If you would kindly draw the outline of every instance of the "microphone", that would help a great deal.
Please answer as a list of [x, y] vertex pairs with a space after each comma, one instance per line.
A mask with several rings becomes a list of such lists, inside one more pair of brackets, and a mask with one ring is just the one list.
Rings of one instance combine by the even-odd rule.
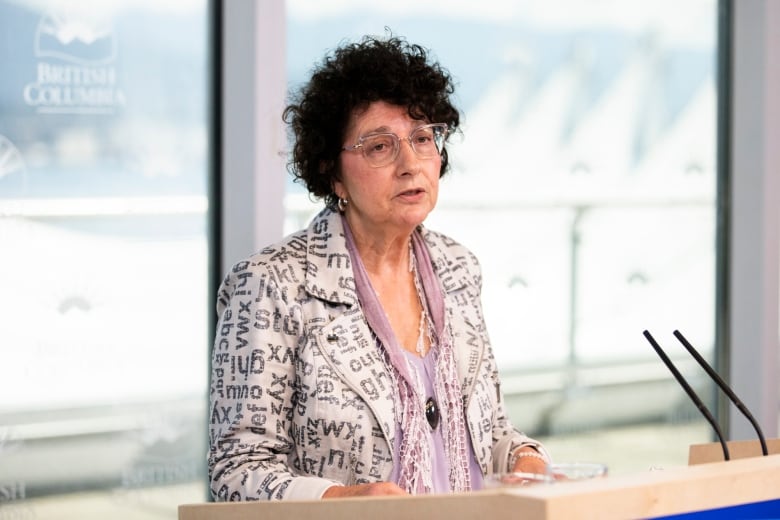
[[768, 451], [764, 435], [759, 425], [753, 416], [747, 408], [741, 401], [730, 387], [677, 329], [672, 333], [682, 344], [690, 354], [716, 383], [729, 398], [739, 410], [749, 421], [756, 432], [760, 442], [764, 457], [768, 455]]
[[646, 330], [642, 333], [654, 349], [663, 362], [671, 372], [680, 385], [708, 422], [716, 433], [722, 448], [725, 461], [731, 460], [727, 445], [720, 429], [710, 411], [696, 393], [691, 387], [666, 354], [649, 332]]

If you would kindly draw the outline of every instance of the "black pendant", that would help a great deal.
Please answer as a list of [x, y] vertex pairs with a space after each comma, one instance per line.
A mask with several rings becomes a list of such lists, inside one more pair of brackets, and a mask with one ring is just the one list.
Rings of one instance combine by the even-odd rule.
[[435, 400], [433, 397], [429, 397], [425, 404], [425, 415], [428, 422], [432, 429], [436, 429], [439, 423], [440, 419], [440, 414], [437, 402]]

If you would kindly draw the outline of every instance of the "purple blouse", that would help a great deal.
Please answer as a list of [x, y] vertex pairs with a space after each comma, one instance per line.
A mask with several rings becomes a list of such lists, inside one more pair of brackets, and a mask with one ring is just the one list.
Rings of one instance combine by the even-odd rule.
[[[440, 423], [435, 430], [430, 430], [429, 440], [431, 448], [433, 493], [447, 493], [451, 491], [449, 479], [449, 466], [444, 448], [444, 441], [442, 435], [442, 423]], [[412, 369], [417, 371], [424, 386], [426, 396], [434, 396], [433, 381], [435, 371], [434, 366], [434, 357], [429, 353], [421, 358], [409, 352], [404, 351]], [[467, 434], [467, 445], [469, 456], [469, 471], [472, 490], [482, 489], [483, 478], [481, 469], [474, 455], [471, 439]], [[396, 424], [396, 430], [393, 454], [393, 468], [389, 479], [397, 484], [400, 470], [399, 455], [403, 432], [399, 424]]]

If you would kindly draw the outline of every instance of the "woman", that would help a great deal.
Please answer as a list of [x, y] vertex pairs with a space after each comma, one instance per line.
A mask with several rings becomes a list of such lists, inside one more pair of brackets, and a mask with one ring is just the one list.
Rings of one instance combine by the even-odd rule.
[[496, 367], [483, 320], [480, 298], [481, 274], [477, 258], [454, 240], [421, 226], [436, 204], [440, 177], [447, 171], [446, 138], [459, 127], [459, 114], [450, 101], [453, 88], [449, 74], [427, 58], [425, 50], [398, 38], [368, 39], [341, 47], [324, 61], [285, 112], [295, 137], [291, 167], [297, 179], [327, 206], [307, 228], [237, 264], [223, 281], [218, 298], [219, 320], [213, 355], [209, 468], [213, 495], [220, 500], [288, 499], [479, 490], [484, 476], [505, 471], [544, 472], [548, 456], [540, 444], [513, 429], [505, 413]]

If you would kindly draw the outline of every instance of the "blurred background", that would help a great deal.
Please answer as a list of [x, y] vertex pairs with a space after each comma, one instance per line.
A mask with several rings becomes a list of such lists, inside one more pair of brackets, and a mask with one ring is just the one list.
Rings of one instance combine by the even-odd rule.
[[[442, 182], [439, 205], [426, 224], [454, 237], [477, 253], [483, 265], [485, 313], [512, 419], [519, 428], [544, 441], [558, 460], [604, 462], [613, 474], [687, 463], [687, 445], [711, 440], [711, 431], [643, 339], [642, 330], [653, 331], [709, 405], [715, 405], [714, 388], [677, 346], [670, 332], [678, 328], [714, 364], [725, 354], [716, 347], [718, 278], [719, 98], [727, 87], [718, 76], [725, 1], [560, 0], [540, 2], [294, 0], [253, 3], [254, 20], [231, 26], [232, 0], [119, 0], [74, 3], [56, 0], [0, 1], [0, 518], [175, 518], [177, 504], [207, 501], [206, 456], [208, 364], [213, 332], [215, 287], [230, 264], [268, 242], [304, 226], [321, 207], [287, 176], [281, 110], [262, 116], [278, 138], [241, 142], [245, 149], [264, 148], [274, 159], [259, 166], [251, 213], [258, 232], [247, 240], [228, 235], [223, 220], [240, 185], [230, 185], [230, 111], [222, 112], [223, 98], [251, 118], [256, 102], [231, 95], [236, 77], [251, 96], [264, 97], [265, 63], [278, 63], [267, 77], [296, 89], [327, 50], [366, 34], [403, 36], [428, 48], [456, 80], [456, 102], [464, 114], [463, 127], [448, 144], [453, 169]], [[240, 80], [223, 40], [236, 30], [243, 45], [259, 37], [254, 76]], [[261, 200], [280, 200], [279, 209], [262, 208]]]

